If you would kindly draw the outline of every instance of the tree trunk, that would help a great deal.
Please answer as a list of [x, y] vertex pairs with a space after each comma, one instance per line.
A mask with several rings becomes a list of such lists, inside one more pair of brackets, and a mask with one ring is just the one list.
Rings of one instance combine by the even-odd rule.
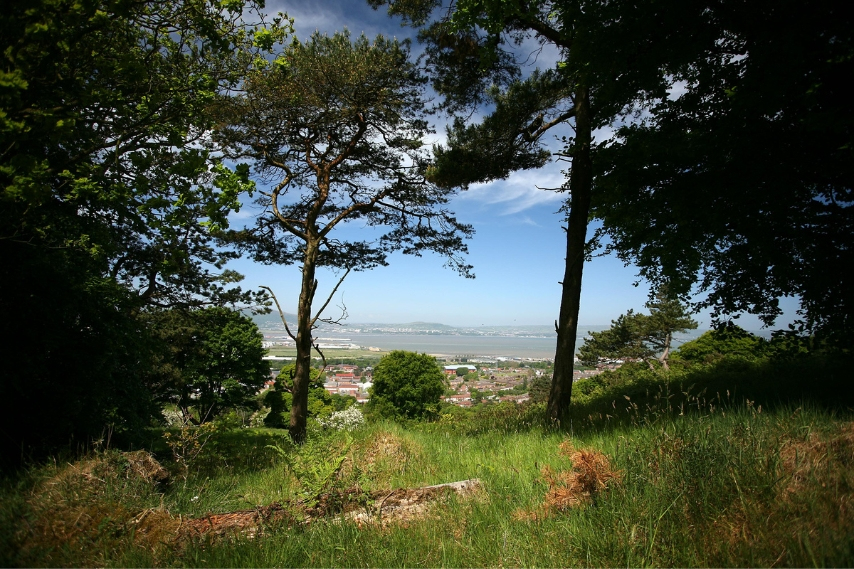
[[290, 436], [295, 443], [300, 444], [304, 442], [306, 435], [308, 396], [310, 381], [312, 341], [311, 319], [312, 315], [312, 304], [317, 285], [315, 277], [318, 243], [308, 242], [306, 246], [306, 254], [302, 269], [301, 291], [298, 303], [296, 345], [297, 354], [293, 381], [292, 400], [289, 428]]
[[592, 190], [591, 127], [588, 88], [582, 86], [577, 89], [575, 101], [576, 113], [576, 135], [570, 179], [570, 208], [567, 231], [567, 246], [565, 272], [563, 281], [560, 314], [557, 326], [557, 342], [554, 371], [547, 407], [548, 420], [560, 427], [569, 408], [571, 396], [576, 341], [588, 220]]
[[659, 359], [662, 364], [665, 371], [669, 371], [668, 359], [671, 346], [672, 338], [672, 332], [667, 332], [665, 339], [664, 349], [662, 354]]

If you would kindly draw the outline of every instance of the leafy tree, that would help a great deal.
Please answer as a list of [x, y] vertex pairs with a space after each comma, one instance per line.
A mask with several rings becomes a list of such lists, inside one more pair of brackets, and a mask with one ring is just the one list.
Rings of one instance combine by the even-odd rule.
[[161, 400], [175, 404], [187, 418], [199, 423], [214, 419], [223, 410], [249, 406], [253, 397], [263, 386], [269, 375], [269, 368], [263, 358], [265, 351], [262, 345], [262, 336], [253, 320], [237, 311], [218, 306], [194, 311], [173, 310], [163, 313], [150, 315], [147, 319], [153, 331], [161, 341], [163, 350], [157, 369], [162, 385]]
[[695, 339], [682, 345], [674, 355], [674, 359], [694, 363], [712, 363], [725, 357], [735, 357], [751, 360], [760, 359], [768, 353], [769, 342], [762, 338], [744, 330], [729, 322], [728, 324], [709, 331]]
[[666, 289], [662, 289], [646, 306], [651, 311], [649, 315], [637, 314], [630, 310], [613, 321], [610, 329], [599, 332], [590, 332], [579, 352], [579, 358], [584, 365], [595, 365], [602, 358], [646, 361], [652, 369], [652, 360], [657, 360], [667, 370], [673, 333], [697, 328], [697, 323], [688, 314], [684, 305], [676, 299], [668, 298]]
[[258, 7], [238, 0], [225, 8], [198, 0], [129, 3], [104, 1], [42, 0], [34, 3], [13, 0], [2, 21], [5, 86], [0, 97], [4, 120], [0, 125], [3, 240], [12, 255], [16, 247], [38, 251], [60, 247], [90, 266], [95, 277], [106, 276], [126, 286], [144, 304], [170, 306], [178, 302], [191, 303], [199, 293], [208, 297], [226, 294], [220, 285], [234, 281], [235, 273], [215, 274], [210, 267], [220, 268], [230, 255], [212, 246], [213, 231], [227, 226], [227, 215], [239, 207], [238, 193], [252, 189], [246, 167], [231, 171], [202, 144], [212, 124], [209, 102], [221, 90], [236, 86], [252, 62], [253, 44], [284, 34], [283, 27], [255, 31], [242, 17]]
[[[20, 459], [22, 447], [47, 446], [99, 435], [105, 426], [129, 433], [144, 423], [152, 407], [145, 404], [143, 376], [151, 342], [134, 316], [145, 306], [191, 305], [203, 302], [256, 301], [230, 286], [239, 276], [220, 268], [229, 255], [213, 247], [213, 233], [227, 225], [227, 214], [238, 206], [237, 194], [251, 188], [246, 169], [230, 170], [202, 144], [212, 121], [206, 109], [215, 93], [237, 83], [261, 45], [284, 34], [283, 26], [256, 33], [242, 18], [257, 6], [237, 1], [224, 6], [199, 0], [140, 1], [13, 0], [5, 3], [0, 26], [0, 50], [3, 54], [0, 96], [0, 305], [3, 316], [0, 333], [11, 340], [0, 394], [4, 451]], [[55, 416], [38, 429], [18, 427], [9, 416]]]
[[[594, 140], [593, 132], [632, 112], [645, 99], [666, 96], [666, 67], [681, 60], [680, 42], [695, 40], [683, 32], [686, 21], [693, 21], [704, 8], [691, 2], [646, 2], [582, 0], [457, 0], [448, 11], [448, 16], [424, 30], [420, 37], [428, 42], [428, 62], [433, 68], [433, 87], [445, 97], [444, 108], [450, 111], [468, 110], [469, 117], [476, 106], [489, 103], [493, 110], [475, 125], [457, 117], [448, 133], [448, 148], [437, 147], [432, 179], [441, 185], [458, 186], [506, 178], [512, 171], [543, 166], [550, 154], [541, 142], [546, 133], [571, 126], [572, 136], [558, 136], [563, 146], [556, 156], [572, 165], [560, 190], [570, 193], [566, 205], [566, 251], [553, 378], [547, 408], [549, 419], [559, 424], [570, 403], [583, 266], [596, 242], [586, 242], [595, 175], [593, 165], [600, 143]], [[432, 9], [441, 4], [438, 0], [368, 0], [374, 6], [384, 5], [416, 24], [426, 22]], [[533, 44], [552, 46], [560, 56], [553, 69], [537, 69], [523, 78], [523, 66], [531, 54], [516, 57], [520, 46]]]
[[351, 407], [357, 404], [357, 400], [356, 397], [349, 395], [342, 395], [337, 393], [335, 394], [331, 394], [330, 398], [332, 407], [334, 411], [342, 411]]
[[[232, 236], [260, 262], [282, 264], [299, 263], [302, 273], [295, 339], [297, 355], [290, 425], [291, 437], [300, 443], [305, 437], [313, 329], [332, 296], [313, 315], [312, 310], [317, 285], [316, 268], [331, 267], [344, 270], [344, 279], [350, 270], [365, 270], [386, 264], [390, 252], [418, 255], [430, 250], [445, 255], [449, 264], [468, 277], [470, 268], [459, 255], [466, 250], [462, 239], [472, 234], [471, 228], [458, 222], [444, 206], [452, 192], [427, 182], [424, 175], [428, 165], [421, 141], [429, 131], [423, 117], [422, 78], [408, 58], [408, 46], [379, 36], [372, 42], [363, 36], [352, 42], [347, 32], [330, 36], [316, 34], [304, 42], [294, 41], [269, 69], [248, 76], [243, 95], [224, 104], [222, 139], [232, 146], [234, 156], [252, 158], [256, 172], [274, 185], [259, 201], [265, 209], [255, 228]], [[363, 240], [347, 241], [332, 231], [352, 221], [384, 233], [368, 232]]]
[[[292, 407], [296, 364], [289, 364], [282, 367], [273, 389], [267, 392], [264, 399], [264, 404], [271, 408], [264, 421], [266, 427], [284, 428], [287, 424], [285, 417], [290, 411]], [[330, 395], [324, 387], [325, 376], [321, 370], [316, 368], [311, 368], [308, 391], [307, 416], [320, 417], [328, 415], [337, 410], [341, 410], [348, 405], [342, 405], [341, 395]]]
[[456, 370], [456, 375], [457, 377], [461, 377], [466, 376], [469, 372], [469, 371], [467, 367], [458, 367]]
[[528, 392], [531, 401], [535, 403], [546, 403], [548, 399], [551, 383], [549, 379], [543, 376], [539, 376], [532, 379], [529, 385], [530, 385]]
[[445, 376], [433, 357], [425, 354], [396, 350], [383, 357], [373, 370], [373, 385], [370, 390], [370, 399], [367, 404], [367, 412], [375, 416], [392, 418], [425, 419], [433, 417], [438, 411], [439, 400], [445, 391]]
[[801, 330], [849, 347], [854, 333], [854, 290], [848, 267], [854, 265], [851, 237], [854, 226], [854, 144], [854, 110], [851, 105], [854, 68], [854, 13], [849, 5], [829, 0], [808, 3], [765, 0], [747, 3], [726, 0], [707, 6], [701, 18], [685, 22], [697, 42], [685, 46], [686, 64], [672, 67], [673, 95], [654, 102], [643, 122], [622, 126], [606, 150], [600, 153], [593, 214], [604, 220], [604, 228], [619, 256], [640, 266], [642, 275], [655, 282], [668, 281], [680, 294], [692, 288], [706, 293], [696, 306], [711, 307], [719, 318], [746, 312], [756, 314], [770, 327], [780, 313], [779, 297], [790, 295], [800, 300]]

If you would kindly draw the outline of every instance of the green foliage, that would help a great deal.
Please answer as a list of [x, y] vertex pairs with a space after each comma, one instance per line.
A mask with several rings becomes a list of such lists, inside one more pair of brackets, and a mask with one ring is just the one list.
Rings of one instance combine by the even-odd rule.
[[215, 422], [208, 422], [198, 426], [194, 426], [189, 419], [185, 419], [175, 432], [167, 431], [163, 433], [163, 437], [171, 451], [173, 460], [178, 466], [185, 481], [188, 475], [190, 466], [200, 454], [217, 430], [218, 426]]
[[579, 360], [586, 365], [595, 365], [602, 359], [640, 360], [647, 361], [656, 358], [666, 367], [674, 332], [682, 332], [697, 328], [697, 323], [687, 314], [686, 309], [678, 300], [667, 297], [666, 289], [661, 289], [654, 300], [645, 304], [650, 311], [650, 315], [636, 314], [631, 310], [614, 321], [610, 329], [599, 332], [590, 332], [579, 351]]
[[764, 358], [767, 354], [769, 349], [769, 343], [764, 339], [746, 331], [737, 326], [731, 324], [707, 332], [696, 339], [682, 345], [674, 356], [674, 360], [696, 363], [712, 363], [724, 358], [739, 358], [747, 360], [755, 360]]
[[434, 418], [438, 411], [439, 401], [445, 390], [445, 380], [443, 372], [432, 356], [397, 350], [389, 353], [375, 366], [373, 374], [373, 384], [366, 410], [369, 416], [397, 419], [414, 419], [418, 420]]
[[461, 377], [466, 376], [469, 372], [467, 367], [458, 367], [456, 370], [456, 375], [457, 377]]
[[[238, 96], [224, 99], [218, 109], [221, 125], [216, 137], [235, 158], [251, 157], [255, 171], [274, 184], [259, 200], [263, 214], [257, 218], [255, 228], [229, 233], [229, 240], [264, 264], [300, 264], [302, 277], [296, 332], [297, 365], [290, 428], [295, 441], [305, 437], [312, 331], [329, 301], [313, 314], [317, 266], [345, 269], [342, 281], [351, 270], [366, 270], [387, 264], [388, 254], [397, 251], [415, 256], [431, 250], [447, 258], [447, 264], [466, 277], [473, 276], [463, 258], [466, 248], [464, 240], [474, 234], [471, 227], [457, 221], [446, 205], [454, 190], [431, 184], [424, 178], [429, 162], [422, 140], [429, 132], [422, 95], [424, 78], [409, 56], [409, 44], [380, 36], [372, 41], [363, 36], [353, 40], [347, 31], [329, 36], [316, 33], [305, 41], [294, 40], [277, 58], [275, 64], [248, 76]], [[350, 221], [371, 228], [367, 233], [352, 233], [351, 241], [332, 231]]]
[[[422, 139], [428, 132], [421, 95], [424, 81], [415, 65], [409, 61], [408, 44], [378, 36], [372, 42], [364, 36], [352, 40], [347, 31], [328, 36], [316, 33], [304, 42], [294, 41], [277, 59], [283, 64], [248, 75], [243, 94], [224, 103], [221, 113], [225, 126], [217, 136], [238, 155], [253, 157], [255, 170], [281, 182], [271, 196], [258, 199], [275, 214], [258, 218], [256, 231], [235, 232], [231, 237], [260, 262], [283, 264], [296, 263], [367, 270], [385, 264], [388, 253], [399, 250], [409, 255], [432, 250], [448, 257], [450, 265], [467, 276], [470, 268], [458, 255], [466, 250], [462, 239], [472, 234], [471, 227], [459, 223], [443, 206], [452, 192], [424, 182], [424, 171], [429, 161], [422, 148]], [[386, 232], [383, 238], [356, 240], [325, 239], [344, 220], [361, 220]], [[302, 220], [310, 214], [318, 226], [307, 229]], [[406, 204], [405, 213], [390, 204]]]
[[450, 405], [443, 408], [438, 421], [410, 427], [422, 429], [426, 432], [441, 435], [446, 433], [466, 437], [491, 434], [505, 434], [529, 432], [545, 427], [544, 420], [544, 405], [547, 393], [541, 402], [517, 404], [512, 402], [501, 402], [490, 405], [479, 405], [468, 408]]
[[176, 405], [188, 419], [192, 417], [197, 423], [211, 420], [224, 410], [251, 406], [253, 397], [263, 386], [268, 376], [268, 367], [262, 359], [265, 353], [260, 332], [252, 319], [236, 311], [225, 308], [215, 307], [199, 310], [187, 311], [175, 310], [146, 314], [143, 318], [160, 343], [157, 365], [153, 367], [150, 380], [158, 400]]
[[623, 126], [599, 157], [594, 215], [602, 219], [613, 248], [623, 260], [639, 265], [642, 276], [655, 282], [667, 281], [679, 292], [706, 292], [696, 306], [712, 308], [717, 317], [747, 312], [759, 315], [768, 326], [781, 314], [779, 299], [784, 296], [797, 297], [804, 322], [799, 327], [848, 349], [854, 330], [854, 290], [845, 267], [852, 266], [851, 228], [854, 221], [854, 170], [851, 159], [853, 114], [849, 101], [854, 93], [849, 80], [854, 70], [854, 16], [848, 8], [830, 0], [810, 4], [764, 0], [748, 4], [726, 0], [681, 23], [681, 29], [693, 39], [682, 43], [680, 59], [667, 73], [679, 90], [652, 103], [643, 122]]
[[[4, 418], [2, 453], [11, 460], [61, 444], [81, 444], [105, 430], [136, 432], [152, 417], [141, 372], [152, 357], [150, 338], [133, 319], [144, 307], [254, 301], [258, 298], [231, 286], [240, 276], [221, 267], [233, 255], [214, 246], [215, 235], [227, 226], [228, 214], [239, 207], [238, 194], [252, 190], [247, 167], [226, 168], [222, 158], [201, 142], [213, 123], [207, 107], [220, 91], [236, 84], [247, 68], [253, 30], [242, 18], [258, 11], [255, 3], [231, 2], [231, 11], [222, 11], [217, 3], [194, 0], [125, 3], [105, 1], [47, 0], [6, 2], [0, 26], [0, 51], [5, 61], [0, 76], [0, 242], [2, 337], [16, 339], [8, 347], [0, 416], [54, 416], [39, 427], [21, 427]], [[280, 20], [269, 29], [282, 37], [288, 25]]]
[[576, 428], [618, 429], [630, 424], [697, 411], [702, 413], [747, 405], [759, 410], [791, 405], [809, 404], [840, 410], [847, 408], [854, 402], [854, 393], [851, 370], [844, 358], [837, 356], [807, 356], [780, 358], [771, 350], [766, 358], [746, 357], [738, 355], [726, 356], [675, 365], [668, 371], [661, 368], [652, 369], [640, 363], [624, 365], [618, 369], [577, 381], [573, 396], [572, 420]]
[[274, 445], [269, 446], [281, 456], [290, 472], [299, 483], [299, 489], [297, 495], [304, 505], [309, 508], [315, 507], [322, 494], [329, 493], [336, 481], [352, 444], [353, 440], [347, 431], [343, 430], [341, 435], [333, 436], [314, 433], [306, 439], [302, 445], [298, 448], [292, 445], [285, 447]]
[[[567, 214], [565, 267], [555, 362], [548, 412], [553, 421], [561, 422], [570, 402], [583, 266], [600, 241], [587, 239], [595, 172], [593, 167], [603, 143], [592, 136], [595, 130], [623, 121], [648, 100], [666, 97], [668, 66], [680, 58], [678, 41], [692, 41], [681, 29], [683, 19], [702, 13], [703, 7], [694, 3], [670, 2], [664, 10], [655, 2], [628, 3], [579, 0], [533, 3], [521, 0], [461, 0], [453, 3], [446, 15], [422, 33], [435, 90], [444, 97], [444, 108], [459, 114], [448, 129], [448, 144], [435, 146], [436, 163], [429, 173], [433, 182], [451, 187], [506, 178], [514, 171], [542, 166], [554, 155], [572, 164], [561, 187], [570, 196], [561, 211]], [[524, 69], [531, 62], [522, 46], [528, 42], [546, 44], [559, 56], [551, 68]], [[422, 13], [429, 2], [377, 1], [373, 4], [387, 4], [392, 13]], [[555, 129], [565, 129], [572, 134], [558, 137], [562, 148], [553, 154], [542, 141]], [[484, 117], [475, 123], [469, 120], [476, 111]], [[665, 35], [652, 31], [668, 25]]]
[[330, 395], [330, 401], [334, 411], [339, 412], [347, 409], [357, 404], [357, 400], [356, 397], [349, 395], [343, 395], [336, 393]]
[[548, 399], [550, 387], [550, 378], [542, 375], [531, 380], [529, 390], [528, 389], [530, 400], [534, 403], [545, 403]]
[[[286, 415], [290, 411], [293, 400], [292, 396], [295, 372], [295, 364], [288, 364], [281, 368], [274, 387], [265, 394], [263, 403], [271, 409], [263, 421], [266, 427], [282, 428], [287, 425]], [[328, 416], [334, 411], [339, 410], [336, 405], [346, 405], [346, 401], [341, 401], [341, 396], [331, 395], [323, 388], [324, 376], [320, 369], [312, 368], [310, 372], [310, 380], [308, 398], [308, 404], [309, 416], [317, 418]]]
[[[611, 429], [607, 420], [590, 426], [576, 419], [572, 434], [542, 427], [543, 408], [503, 404], [477, 409], [452, 409], [438, 422], [403, 425], [380, 422], [351, 437], [331, 431], [319, 439], [310, 434], [307, 453], [264, 431], [242, 429], [230, 433], [220, 461], [206, 469], [191, 472], [185, 484], [154, 485], [138, 477], [119, 455], [70, 465], [61, 460], [0, 481], [0, 537], [7, 546], [0, 550], [5, 565], [36, 566], [356, 566], [405, 566], [414, 560], [433, 566], [773, 566], [851, 565], [850, 538], [854, 515], [839, 505], [854, 493], [850, 462], [854, 447], [850, 429], [850, 411], [835, 413], [811, 404], [785, 405], [770, 409], [740, 402], [717, 407], [699, 401], [683, 409], [633, 410], [634, 419]], [[433, 502], [427, 516], [373, 525], [344, 520], [264, 525], [264, 540], [233, 536], [171, 541], [178, 521], [304, 499], [307, 506], [314, 502], [310, 486], [338, 492], [358, 479], [371, 490], [417, 487], [477, 477], [483, 490], [469, 498]], [[576, 449], [606, 457], [619, 478], [588, 505], [561, 512], [544, 508], [548, 489], [541, 470], [568, 468], [558, 446], [569, 443]], [[610, 394], [623, 402], [621, 412], [630, 404], [617, 389]], [[360, 477], [355, 465], [363, 465], [369, 476]], [[295, 479], [298, 470], [307, 484]]]

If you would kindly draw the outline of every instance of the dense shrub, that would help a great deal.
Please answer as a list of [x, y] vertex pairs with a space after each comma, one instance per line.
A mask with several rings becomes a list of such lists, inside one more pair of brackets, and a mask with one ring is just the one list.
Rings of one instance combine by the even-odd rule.
[[370, 400], [367, 405], [367, 412], [374, 417], [382, 417], [394, 419], [434, 419], [438, 412], [440, 398], [444, 393], [446, 388], [444, 375], [433, 356], [397, 350], [388, 354], [378, 363], [373, 372], [373, 383]]

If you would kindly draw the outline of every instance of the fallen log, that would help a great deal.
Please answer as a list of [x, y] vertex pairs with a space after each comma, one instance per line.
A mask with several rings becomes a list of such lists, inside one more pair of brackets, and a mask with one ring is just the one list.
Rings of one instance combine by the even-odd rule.
[[365, 508], [360, 511], [356, 510], [344, 514], [343, 518], [355, 520], [361, 523], [387, 523], [391, 521], [408, 520], [425, 514], [430, 502], [451, 494], [455, 494], [461, 497], [469, 496], [480, 488], [479, 478], [411, 489], [396, 489], [379, 498], [379, 493], [375, 493], [374, 500], [375, 508]]
[[[384, 524], [421, 518], [426, 515], [430, 504], [444, 497], [452, 495], [468, 498], [482, 486], [478, 478], [454, 482], [416, 488], [404, 488], [388, 491], [377, 491], [368, 493], [355, 489], [321, 495], [312, 508], [299, 503], [288, 506], [278, 502], [265, 506], [225, 513], [204, 515], [198, 518], [175, 518], [164, 512], [152, 517], [147, 510], [132, 522], [138, 539], [163, 541], [165, 534], [171, 534], [177, 540], [207, 536], [243, 535], [252, 539], [266, 528], [284, 525], [308, 524], [321, 519], [330, 519], [334, 521], [351, 520], [360, 524]], [[171, 526], [172, 531], [163, 531], [165, 525]]]

